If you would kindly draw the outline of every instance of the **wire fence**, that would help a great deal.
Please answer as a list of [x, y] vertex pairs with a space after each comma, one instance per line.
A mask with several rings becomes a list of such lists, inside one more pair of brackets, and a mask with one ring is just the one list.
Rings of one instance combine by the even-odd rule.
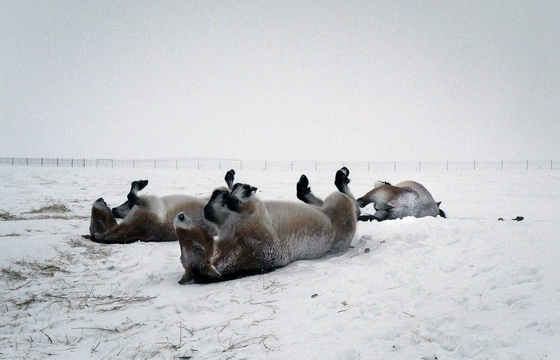
[[345, 165], [355, 171], [463, 171], [470, 170], [474, 171], [481, 170], [560, 170], [560, 160], [508, 160], [486, 161], [369, 161], [355, 162], [333, 161], [246, 161], [227, 159], [201, 158], [176, 158], [135, 160], [101, 159], [46, 158], [45, 158], [0, 158], [0, 166], [70, 167], [75, 168], [141, 168], [164, 169], [209, 170], [223, 170], [230, 169], [249, 170], [302, 171], [334, 171]]

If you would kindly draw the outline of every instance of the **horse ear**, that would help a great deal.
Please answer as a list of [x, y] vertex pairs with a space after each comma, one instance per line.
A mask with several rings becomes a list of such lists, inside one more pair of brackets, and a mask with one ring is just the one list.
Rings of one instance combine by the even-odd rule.
[[436, 203], [438, 207], [438, 209], [441, 203], [441, 201]]
[[390, 185], [388, 186], [392, 185], [388, 182], [386, 181], [377, 180], [374, 184], [374, 188], [376, 188], [380, 187], [384, 185]]
[[193, 279], [191, 270], [185, 270], [185, 272], [182, 277], [179, 281], [178, 283], [182, 285], [188, 283], [186, 282], [190, 282]]
[[209, 275], [215, 277], [220, 278], [222, 277], [221, 273], [215, 268], [213, 264], [207, 263], [204, 268], [208, 276]]

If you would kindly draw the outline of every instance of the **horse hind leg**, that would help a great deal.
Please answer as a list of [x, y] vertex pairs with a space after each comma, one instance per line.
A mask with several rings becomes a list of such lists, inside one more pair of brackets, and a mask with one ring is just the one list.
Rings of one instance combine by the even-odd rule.
[[297, 198], [305, 203], [319, 207], [323, 205], [323, 201], [317, 197], [311, 192], [311, 188], [309, 186], [309, 181], [306, 175], [302, 175], [296, 185], [296, 192]]
[[441, 202], [438, 202], [436, 203], [438, 207], [438, 215], [443, 218], [446, 218], [446, 213], [440, 208]]
[[376, 188], [380, 187], [384, 185], [387, 185], [392, 186], [390, 182], [384, 181], [379, 180], [374, 183], [374, 188]]
[[331, 221], [333, 234], [333, 242], [331, 245], [329, 252], [332, 253], [338, 253], [346, 250], [350, 245], [355, 234], [357, 223], [358, 215], [355, 201], [354, 201], [343, 194], [335, 192], [326, 199], [322, 210]]
[[350, 179], [348, 178], [349, 174], [349, 172], [348, 168], [344, 167], [343, 167], [335, 173], [335, 181], [334, 183], [338, 190], [342, 193], [348, 196], [352, 199], [354, 199], [354, 198], [349, 189], [348, 184], [350, 183]]
[[349, 189], [348, 185], [350, 182], [349, 175], [349, 171], [347, 167], [343, 167], [335, 173], [335, 185], [340, 192], [346, 195], [353, 200], [355, 205], [358, 217], [360, 216], [361, 210], [353, 195]]

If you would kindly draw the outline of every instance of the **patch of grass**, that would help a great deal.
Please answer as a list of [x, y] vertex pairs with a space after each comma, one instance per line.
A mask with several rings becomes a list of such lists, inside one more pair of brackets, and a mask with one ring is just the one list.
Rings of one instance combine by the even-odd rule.
[[16, 232], [11, 232], [13, 233], [3, 234], [5, 235], [0, 235], [0, 237], [15, 237], [22, 236]]
[[14, 215], [8, 212], [9, 211], [0, 210], [0, 220], [9, 221], [9, 220], [13, 220], [17, 219], [17, 216]]
[[73, 211], [65, 204], [60, 202], [52, 202], [38, 208], [33, 208], [29, 211], [23, 212], [19, 215], [15, 215], [7, 211], [0, 210], [0, 221], [27, 220], [34, 220], [53, 219], [66, 220], [89, 219], [89, 216], [79, 215], [70, 213]]
[[99, 246], [99, 244], [90, 241], [86, 241], [79, 239], [74, 238], [69, 240], [68, 243], [71, 248], [84, 248], [85, 252], [82, 254], [92, 260], [95, 260], [107, 258], [111, 253], [111, 248], [104, 246]]
[[24, 300], [20, 301], [17, 300], [19, 299], [13, 298], [9, 299], [9, 303], [10, 302], [16, 306], [17, 308], [27, 310], [32, 303], [37, 302], [38, 302], [37, 295], [33, 294], [30, 297]]
[[29, 211], [20, 213], [25, 216], [14, 216], [10, 214], [6, 216], [10, 216], [10, 220], [35, 220], [52, 219], [67, 220], [84, 219], [88, 219], [88, 216], [82, 216], [74, 214], [71, 214], [72, 210], [65, 204], [60, 202], [51, 202], [47, 204], [38, 208], [33, 208]]
[[6, 267], [8, 268], [3, 268], [0, 270], [2, 275], [10, 280], [21, 281], [27, 280], [27, 277], [24, 276], [21, 271], [16, 270], [10, 267]]
[[59, 262], [57, 263], [51, 260], [47, 260], [43, 262], [36, 259], [31, 260], [23, 259], [13, 261], [14, 264], [19, 266], [37, 275], [48, 277], [52, 277], [59, 272], [64, 273], [68, 273], [68, 271], [59, 265], [66, 265]]
[[52, 202], [54, 203], [49, 203], [37, 209], [34, 208], [27, 212], [29, 214], [50, 213], [60, 213], [71, 212], [70, 208], [65, 204], [58, 202]]
[[22, 218], [25, 220], [42, 220], [46, 219], [65, 220], [88, 219], [90, 218], [88, 216], [70, 215], [56, 214], [52, 215], [42, 214], [37, 214], [39, 215], [32, 216], [28, 218]]
[[86, 244], [86, 242], [79, 238], [72, 238], [67, 241], [70, 247], [72, 248], [83, 247], [89, 250], [91, 245], [90, 243]]

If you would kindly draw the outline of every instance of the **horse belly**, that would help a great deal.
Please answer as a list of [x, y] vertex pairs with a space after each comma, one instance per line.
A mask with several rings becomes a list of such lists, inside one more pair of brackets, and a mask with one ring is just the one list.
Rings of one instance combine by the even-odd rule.
[[277, 224], [276, 228], [281, 252], [280, 256], [287, 263], [298, 260], [315, 259], [324, 256], [330, 249], [333, 239], [333, 233], [330, 224], [317, 219], [308, 219], [306, 220], [298, 219], [285, 224]]
[[275, 263], [277, 267], [284, 266], [289, 263], [297, 260], [314, 259], [324, 256], [329, 250], [333, 241], [333, 231], [331, 221], [325, 214], [315, 207], [306, 204], [292, 203], [288, 203], [280, 202], [271, 202], [266, 205], [270, 215], [272, 225], [277, 235], [276, 239], [272, 245], [272, 251]]

